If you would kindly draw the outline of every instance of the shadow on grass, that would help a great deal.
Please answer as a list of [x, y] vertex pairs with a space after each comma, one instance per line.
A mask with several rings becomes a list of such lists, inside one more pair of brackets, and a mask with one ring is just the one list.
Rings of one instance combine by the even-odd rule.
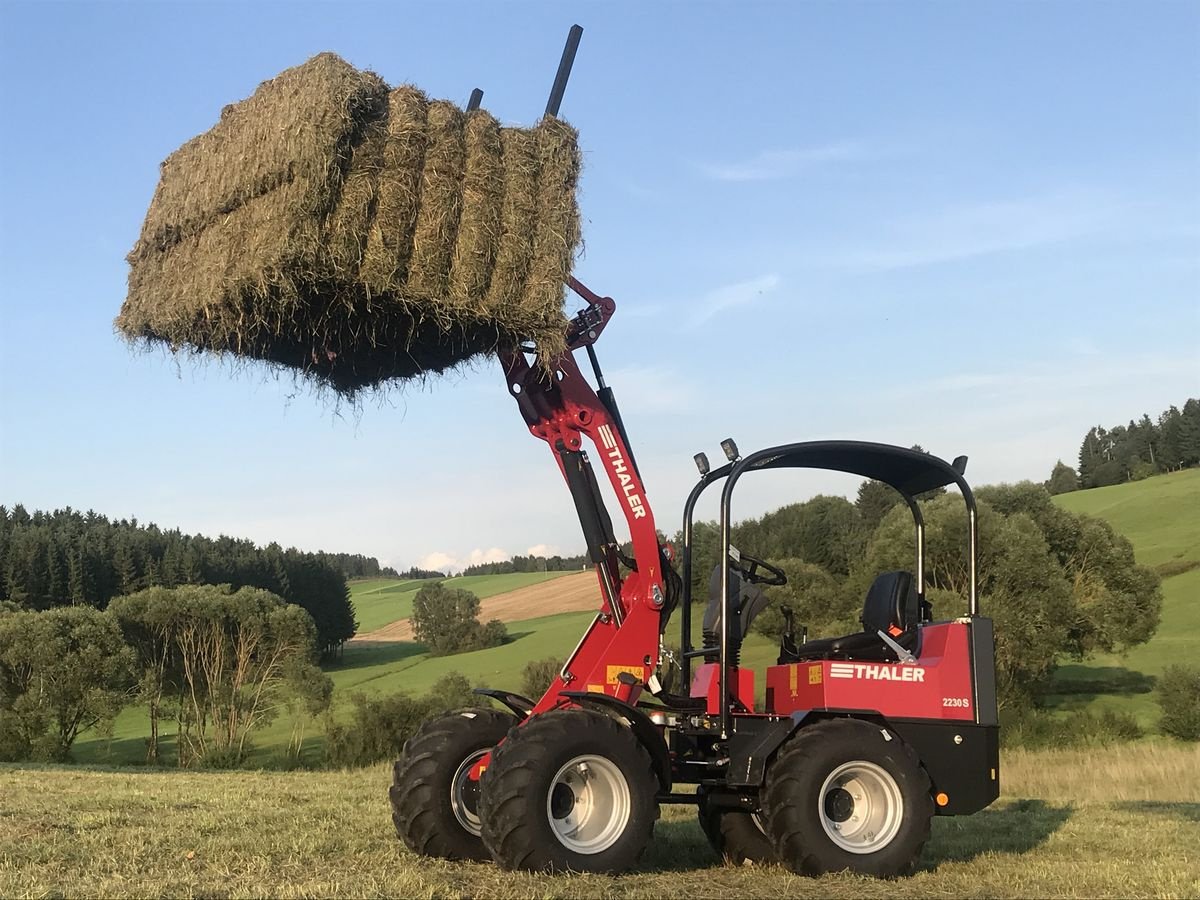
[[1073, 810], [1069, 805], [1052, 805], [1037, 799], [1023, 799], [999, 809], [987, 809], [970, 816], [935, 818], [933, 832], [922, 859], [922, 868], [933, 869], [944, 863], [969, 862], [986, 853], [1024, 854], [1032, 851], [1047, 841], [1071, 817]]
[[362, 642], [346, 648], [339, 659], [324, 664], [323, 668], [330, 673], [392, 663], [425, 653], [426, 649], [424, 645], [409, 641], [381, 642]]
[[681, 820], [663, 821], [656, 823], [653, 839], [638, 865], [638, 871], [649, 872], [677, 871], [712, 867], [720, 864], [720, 860], [708, 843], [695, 818]]
[[1200, 803], [1188, 802], [1177, 803], [1153, 801], [1130, 801], [1114, 804], [1115, 808], [1124, 811], [1139, 813], [1145, 813], [1180, 819], [1184, 821], [1200, 823]]
[[1059, 668], [1050, 691], [1054, 695], [1106, 694], [1127, 696], [1152, 692], [1156, 682], [1156, 678], [1139, 671], [1119, 666], [1100, 666], [1068, 665]]

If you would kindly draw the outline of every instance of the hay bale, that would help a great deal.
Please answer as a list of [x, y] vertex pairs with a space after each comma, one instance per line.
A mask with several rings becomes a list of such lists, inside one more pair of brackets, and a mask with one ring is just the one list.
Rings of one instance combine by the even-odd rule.
[[504, 128], [501, 132], [503, 166], [503, 200], [501, 210], [501, 233], [489, 288], [482, 307], [484, 312], [517, 308], [528, 270], [537, 218], [536, 199], [539, 171], [535, 137], [532, 132], [515, 128]]
[[466, 159], [462, 190], [462, 207], [450, 270], [451, 276], [448, 291], [451, 305], [464, 308], [480, 306], [486, 299], [498, 248], [505, 183], [500, 126], [487, 111], [476, 110], [468, 113], [465, 130]]
[[427, 301], [432, 310], [442, 305], [447, 297], [449, 285], [449, 269], [457, 234], [461, 206], [466, 157], [463, 112], [451, 103], [444, 101], [434, 101], [429, 106], [427, 126], [428, 143], [422, 172], [419, 209], [414, 231], [405, 291], [407, 297]]
[[383, 294], [397, 289], [405, 282], [420, 202], [420, 191], [427, 140], [428, 99], [418, 88], [405, 85], [391, 91], [388, 98], [387, 129], [383, 153], [383, 168], [379, 178], [376, 206], [360, 276], [362, 281], [376, 294]]
[[561, 303], [580, 229], [574, 195], [579, 163], [574, 129], [550, 119], [533, 130], [503, 129], [483, 110], [465, 114], [448, 101], [430, 101], [414, 86], [390, 90], [374, 74], [358, 72], [332, 54], [324, 54], [263, 84], [250, 99], [226, 109], [217, 125], [169, 156], [130, 262], [129, 292], [116, 323], [124, 335], [186, 349], [267, 361], [303, 371], [342, 392], [446, 369], [475, 355], [533, 340], [548, 354], [563, 350], [565, 321]]
[[574, 255], [581, 239], [581, 230], [575, 190], [581, 164], [576, 131], [566, 123], [552, 117], [545, 117], [535, 130], [539, 172], [534, 204], [538, 216], [532, 239], [529, 267], [520, 301], [523, 310], [540, 315], [562, 299], [563, 287], [569, 276]]

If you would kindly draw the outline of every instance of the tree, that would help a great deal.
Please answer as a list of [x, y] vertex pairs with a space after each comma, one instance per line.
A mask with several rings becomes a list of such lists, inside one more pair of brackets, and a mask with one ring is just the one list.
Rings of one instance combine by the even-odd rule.
[[316, 670], [316, 628], [307, 612], [262, 589], [244, 588], [234, 591], [227, 586], [185, 586], [169, 590], [174, 607], [173, 640], [178, 657], [181, 700], [179, 745], [181, 765], [196, 762], [238, 762], [244, 755], [249, 735], [256, 728], [273, 720], [290, 698], [298, 694], [319, 694], [312, 684], [328, 677]]
[[1052, 502], [1046, 489], [1029, 481], [1012, 485], [998, 485], [981, 488], [977, 495], [1005, 515], [1026, 514], [1036, 522], [1071, 587], [1076, 617], [1069, 623], [1070, 651], [1079, 657], [1095, 651], [1120, 651], [1145, 642], [1154, 634], [1160, 619], [1162, 600], [1160, 580], [1153, 570], [1137, 565], [1131, 543], [1103, 520], [1062, 509]]
[[855, 504], [865, 528], [868, 532], [874, 532], [884, 517], [893, 507], [902, 502], [902, 497], [896, 490], [885, 483], [873, 480], [866, 480], [859, 487]]
[[1062, 460], [1058, 460], [1052, 471], [1050, 478], [1046, 485], [1048, 491], [1052, 496], [1077, 490], [1079, 486], [1078, 476], [1074, 469], [1066, 465]]
[[69, 607], [42, 612], [24, 611], [0, 615], [0, 749], [9, 758], [33, 758], [43, 760], [65, 760], [80, 731], [113, 719], [128, 700], [128, 689], [133, 681], [134, 656], [123, 640], [115, 618], [88, 607]]
[[811, 636], [843, 634], [854, 630], [854, 622], [861, 604], [861, 598], [852, 598], [833, 576], [819, 566], [795, 558], [770, 560], [771, 564], [783, 570], [789, 579], [787, 585], [766, 588], [770, 603], [752, 624], [752, 629], [776, 641], [783, 632], [785, 625], [783, 607], [789, 607], [793, 612], [797, 632], [803, 627], [808, 627]]
[[[1046, 684], [1060, 654], [1069, 648], [1068, 623], [1073, 620], [1070, 588], [1037, 525], [1026, 515], [1003, 516], [982, 500], [979, 504], [980, 555], [979, 584], [982, 608], [996, 623], [997, 683], [1001, 706], [1025, 704]], [[969, 582], [966, 512], [960, 497], [946, 495], [924, 504], [927, 548], [926, 582], [938, 618], [948, 618], [965, 613]], [[862, 565], [857, 567], [849, 582], [856, 596], [863, 597], [878, 572], [912, 567], [912, 522], [907, 510], [895, 509], [888, 515], [871, 541]]]
[[1160, 725], [1163, 732], [1183, 740], [1200, 741], [1200, 667], [1178, 664], [1167, 666], [1159, 678], [1155, 687], [1162, 714]]
[[478, 620], [480, 601], [475, 595], [465, 590], [448, 588], [439, 582], [422, 586], [415, 594], [411, 618], [415, 637], [428, 648], [433, 655], [446, 655], [497, 646], [507, 640], [506, 629], [498, 620], [490, 620], [485, 627]]

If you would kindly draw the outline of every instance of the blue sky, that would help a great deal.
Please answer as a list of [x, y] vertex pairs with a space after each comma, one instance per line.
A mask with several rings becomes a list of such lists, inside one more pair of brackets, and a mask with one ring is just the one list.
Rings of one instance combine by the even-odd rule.
[[[90, 509], [192, 531], [374, 555], [401, 568], [420, 561], [450, 566], [539, 547], [574, 553], [583, 547], [571, 503], [547, 448], [526, 434], [495, 362], [343, 410], [266, 374], [130, 352], [111, 332], [125, 290], [126, 262], [165, 156], [266, 79], [322, 50], [460, 103], [479, 85], [486, 107], [508, 123], [532, 123], [541, 111], [568, 26], [577, 21], [586, 29], [562, 112], [581, 130], [586, 251], [575, 274], [618, 302], [618, 314], [597, 348], [625, 415], [660, 528], [672, 533], [694, 474], [690, 456], [732, 434], [743, 448], [839, 436], [921, 445], [945, 457], [968, 453], [974, 483], [1045, 477], [1057, 457], [1072, 462], [1085, 429], [1160, 410], [1200, 391], [1200, 11], [1197, 3], [246, 3], [2, 3], [0, 18], [0, 503]], [[855, 481], [827, 473], [747, 478], [734, 501], [738, 518], [821, 492], [853, 493]]]

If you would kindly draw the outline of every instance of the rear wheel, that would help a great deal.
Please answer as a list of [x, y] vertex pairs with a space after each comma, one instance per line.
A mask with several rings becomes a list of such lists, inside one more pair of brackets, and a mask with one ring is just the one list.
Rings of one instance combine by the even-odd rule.
[[394, 765], [392, 786], [389, 792], [393, 820], [398, 834], [408, 848], [419, 854], [454, 860], [486, 860], [490, 857], [480, 837], [479, 798], [479, 781], [469, 779], [470, 770], [503, 739], [515, 720], [513, 716], [490, 709], [463, 709], [425, 723], [405, 745], [402, 756]]
[[657, 782], [649, 755], [629, 728], [600, 712], [584, 709], [549, 711], [511, 730], [483, 775], [481, 804], [482, 838], [496, 862], [507, 869], [602, 872], [620, 872], [634, 865], [649, 841], [658, 815]]
[[779, 860], [766, 830], [762, 814], [738, 809], [722, 808], [710, 801], [711, 794], [703, 787], [698, 792], [699, 797], [698, 816], [701, 827], [710, 844], [726, 863], [733, 865], [741, 865], [747, 862], [758, 863], [773, 863]]
[[836, 719], [805, 727], [786, 744], [769, 768], [765, 793], [768, 829], [782, 862], [798, 873], [812, 875], [847, 870], [883, 878], [911, 873], [929, 836], [933, 811], [930, 782], [913, 751], [892, 731], [860, 720]]

